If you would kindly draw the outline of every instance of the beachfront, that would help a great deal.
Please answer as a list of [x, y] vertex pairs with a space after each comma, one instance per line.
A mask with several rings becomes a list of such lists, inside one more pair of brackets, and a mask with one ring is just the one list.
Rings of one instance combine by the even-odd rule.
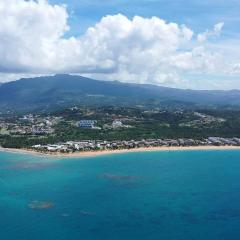
[[48, 157], [69, 158], [73, 158], [78, 157], [76, 158], [87, 157], [92, 157], [105, 155], [118, 154], [143, 152], [174, 151], [195, 151], [216, 150], [240, 150], [240, 146], [187, 146], [189, 147], [173, 146], [167, 147], [162, 146], [160, 147], [154, 147], [129, 149], [107, 150], [97, 150], [93, 151], [75, 152], [68, 153], [54, 152], [40, 152], [30, 149], [18, 149], [0, 148], [0, 152], [7, 152], [25, 154], [35, 155], [39, 156]]

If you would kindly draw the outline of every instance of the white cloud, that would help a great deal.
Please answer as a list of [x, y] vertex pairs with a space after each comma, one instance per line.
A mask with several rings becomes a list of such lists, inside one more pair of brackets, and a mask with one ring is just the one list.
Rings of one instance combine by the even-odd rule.
[[240, 73], [240, 63], [237, 63], [233, 64], [233, 65], [232, 69], [233, 73]]
[[212, 37], [218, 37], [221, 33], [222, 30], [224, 26], [224, 23], [223, 22], [219, 22], [221, 23], [217, 23], [216, 26], [215, 24], [213, 30], [209, 31], [211, 30], [208, 30], [203, 33], [198, 34], [197, 39], [199, 42], [203, 42], [207, 40]]
[[[68, 13], [66, 7], [62, 5], [51, 5], [45, 0], [34, 1], [16, 0], [0, 0], [0, 70], [2, 79], [4, 74], [19, 74], [23, 75], [30, 74], [41, 74], [64, 73], [89, 74], [93, 76], [102, 78], [143, 83], [154, 83], [174, 85], [182, 81], [185, 72], [210, 73], [210, 74], [226, 72], [230, 69], [220, 53], [207, 46], [208, 38], [219, 36], [224, 24], [220, 23], [216, 24], [213, 30], [199, 34], [196, 39], [192, 30], [186, 26], [175, 23], [168, 23], [158, 17], [146, 18], [135, 16], [132, 20], [121, 14], [110, 16], [105, 16], [94, 26], [88, 29], [83, 36], [67, 38], [63, 37], [69, 29], [68, 22]], [[204, 46], [200, 45], [205, 42]]]
[[67, 20], [68, 15], [64, 6], [55, 5], [55, 6], [50, 5], [47, 1], [41, 0], [37, 2], [33, 1], [15, 0], [1, 0], [0, 5], [0, 71], [13, 72], [35, 71], [35, 70], [52, 68], [52, 64], [55, 59], [57, 53], [55, 51], [54, 46], [68, 29]]

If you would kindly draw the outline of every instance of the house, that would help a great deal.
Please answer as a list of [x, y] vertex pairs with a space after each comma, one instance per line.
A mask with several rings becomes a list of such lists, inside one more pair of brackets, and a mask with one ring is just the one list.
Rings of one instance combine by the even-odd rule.
[[112, 127], [115, 128], [119, 128], [123, 127], [123, 123], [119, 120], [114, 120], [112, 124]]

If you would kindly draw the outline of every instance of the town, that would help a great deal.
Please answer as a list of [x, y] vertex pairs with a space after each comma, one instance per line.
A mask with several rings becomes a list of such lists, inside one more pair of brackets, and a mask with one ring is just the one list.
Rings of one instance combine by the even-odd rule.
[[129, 141], [103, 141], [97, 140], [75, 141], [70, 141], [63, 143], [43, 145], [36, 145], [32, 146], [32, 149], [43, 153], [69, 153], [89, 151], [113, 150], [132, 149], [140, 148], [161, 147], [181, 147], [204, 146], [240, 146], [240, 138], [228, 138], [211, 137], [202, 140], [186, 139], [149, 139], [138, 141], [133, 140]]
[[62, 118], [47, 116], [49, 117], [42, 117], [38, 115], [28, 114], [29, 115], [25, 115], [18, 117], [18, 116], [7, 118], [0, 118], [0, 134], [3, 135], [44, 135], [53, 134], [54, 130], [53, 125], [55, 125]]
[[240, 111], [218, 110], [171, 110], [155, 108], [155, 109], [120, 107], [102, 107], [96, 108], [74, 106], [73, 107], [52, 112], [19, 114], [4, 115], [0, 115], [0, 146], [7, 148], [18, 148], [33, 149], [39, 151], [67, 152], [80, 151], [110, 149], [123, 149], [144, 147], [165, 146], [188, 146], [211, 145], [238, 145], [239, 143], [237, 139], [240, 138]]

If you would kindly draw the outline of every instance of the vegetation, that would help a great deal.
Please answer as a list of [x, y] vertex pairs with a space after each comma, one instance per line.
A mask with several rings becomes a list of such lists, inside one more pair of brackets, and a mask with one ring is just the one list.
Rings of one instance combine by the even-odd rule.
[[141, 106], [147, 109], [157, 107], [168, 109], [177, 109], [181, 108], [188, 109], [195, 109], [201, 107], [209, 107], [213, 108], [226, 105], [226, 99], [228, 99], [228, 105], [232, 108], [240, 107], [240, 91], [202, 91], [177, 89], [151, 85], [122, 83], [115, 81], [99, 81], [79, 76], [65, 75], [57, 75], [55, 76], [48, 76], [31, 79], [22, 79], [18, 81], [5, 83], [0, 85], [0, 104], [1, 112], [23, 111], [27, 112], [42, 111], [65, 108], [75, 105], [94, 107], [107, 106], [137, 107]]
[[[163, 139], [172, 138], [170, 139], [185, 138], [200, 139], [212, 136], [223, 137], [240, 137], [240, 111], [226, 110], [208, 110], [204, 109], [195, 111], [191, 110], [180, 110], [176, 111], [155, 109], [147, 110], [140, 108], [118, 107], [80, 108], [76, 108], [67, 109], [35, 117], [35, 121], [39, 121], [39, 119], [44, 119], [44, 117], [60, 119], [62, 120], [54, 122], [54, 132], [51, 134], [33, 135], [35, 134], [7, 134], [11, 129], [5, 129], [0, 127], [0, 146], [11, 148], [18, 148], [29, 147], [38, 144], [46, 144], [78, 140], [126, 140], [157, 139]], [[92, 119], [97, 120], [96, 129], [84, 129], [77, 126], [77, 122], [83, 119]], [[17, 127], [25, 124], [19, 122], [19, 116], [13, 116], [0, 119], [5, 124], [10, 123]], [[122, 126], [116, 128], [112, 125], [115, 120], [121, 121]], [[25, 123], [28, 125], [34, 124], [32, 123]]]

